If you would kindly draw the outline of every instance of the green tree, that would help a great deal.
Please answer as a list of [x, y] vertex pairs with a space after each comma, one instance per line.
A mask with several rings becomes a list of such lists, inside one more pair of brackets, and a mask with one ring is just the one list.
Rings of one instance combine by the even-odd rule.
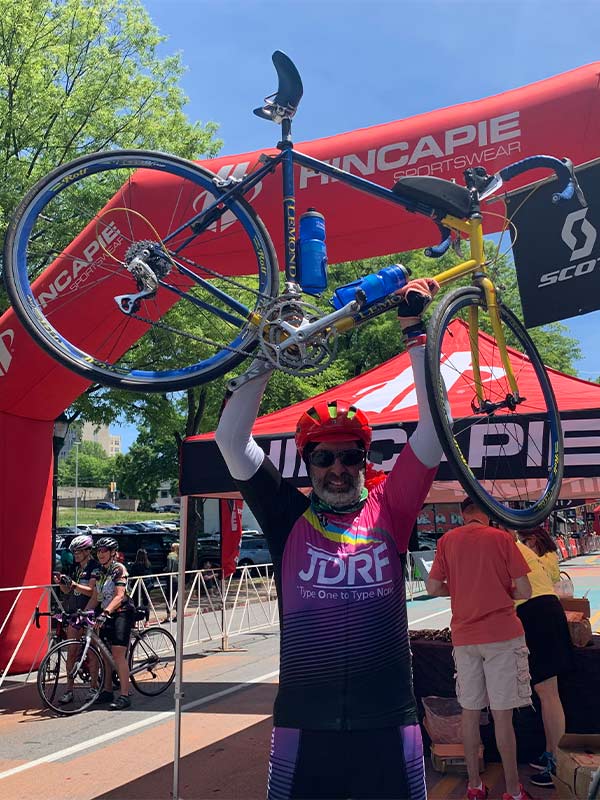
[[115, 459], [108, 456], [97, 442], [82, 441], [78, 447], [73, 447], [66, 458], [59, 462], [58, 471], [59, 485], [75, 486], [77, 473], [77, 484], [82, 487], [108, 487], [115, 469]]
[[35, 181], [55, 167], [83, 153], [115, 147], [142, 147], [164, 150], [189, 158], [209, 157], [216, 154], [222, 142], [213, 138], [217, 128], [214, 123], [190, 122], [182, 109], [187, 100], [178, 83], [184, 70], [179, 54], [160, 59], [156, 51], [163, 38], [139, 0], [21, 0], [0, 0], [0, 233], [3, 237], [10, 214], [25, 192]]

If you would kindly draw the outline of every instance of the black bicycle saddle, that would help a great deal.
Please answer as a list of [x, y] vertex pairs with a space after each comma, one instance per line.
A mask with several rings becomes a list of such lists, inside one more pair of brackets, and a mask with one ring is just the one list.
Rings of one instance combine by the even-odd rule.
[[278, 74], [278, 88], [276, 93], [265, 98], [264, 106], [254, 109], [254, 114], [260, 117], [280, 124], [284, 118], [291, 119], [295, 113], [303, 93], [303, 85], [297, 69], [289, 57], [281, 51], [275, 51], [272, 56], [272, 60]]
[[471, 197], [468, 189], [451, 181], [431, 176], [406, 176], [397, 180], [392, 189], [394, 193], [406, 199], [421, 203], [462, 219], [468, 217], [471, 211]]

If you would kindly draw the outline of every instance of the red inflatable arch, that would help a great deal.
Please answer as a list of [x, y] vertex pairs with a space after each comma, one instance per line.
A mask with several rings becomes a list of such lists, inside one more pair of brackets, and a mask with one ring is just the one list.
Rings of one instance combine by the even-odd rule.
[[[414, 174], [459, 178], [466, 166], [482, 164], [491, 172], [521, 158], [539, 153], [570, 157], [577, 164], [600, 156], [600, 61], [540, 82], [484, 99], [394, 122], [300, 144], [298, 149], [389, 186], [400, 176]], [[52, 441], [53, 420], [87, 387], [85, 381], [58, 366], [34, 344], [10, 309], [0, 320], [0, 587], [48, 583], [50, 577]], [[437, 241], [437, 230], [428, 220], [398, 211], [366, 196], [357, 204], [355, 195], [338, 183], [305, 171], [299, 174], [298, 209], [314, 206], [327, 216], [329, 258], [332, 263], [411, 249]], [[280, 254], [282, 241], [276, 180], [257, 187], [253, 204], [271, 233]], [[4, 630], [0, 644], [0, 669], [5, 665], [30, 618], [35, 598], [21, 601]], [[263, 150], [204, 162], [210, 169], [224, 177], [250, 170]], [[114, 320], [87, 307], [77, 309], [82, 320], [72, 319], [73, 324], [85, 325], [91, 339], [105, 335]], [[149, 183], [142, 174], [134, 189], [150, 207], [160, 192], [160, 206], [168, 210], [169, 183]], [[65, 263], [59, 258], [42, 276], [39, 287], [51, 293], [70, 282]], [[41, 643], [41, 634], [30, 633], [11, 667], [12, 671], [27, 670]], [[247, 267], [231, 256], [236, 250], [236, 236], [229, 236], [222, 240], [227, 249], [216, 254], [223, 266], [234, 264], [239, 274]], [[70, 251], [88, 252], [96, 230], [84, 230], [71, 245]], [[0, 619], [5, 619], [14, 598], [0, 592]], [[105, 291], [115, 294], [115, 283], [104, 282]], [[131, 343], [142, 333], [131, 326]], [[86, 268], [95, 269], [94, 256]], [[265, 128], [265, 136], [276, 131]]]

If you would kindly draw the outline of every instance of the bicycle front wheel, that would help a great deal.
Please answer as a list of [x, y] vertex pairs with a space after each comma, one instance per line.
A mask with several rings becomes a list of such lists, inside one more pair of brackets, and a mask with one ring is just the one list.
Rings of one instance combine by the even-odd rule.
[[[84, 659], [82, 658], [84, 650], [85, 642], [75, 639], [61, 642], [49, 650], [40, 665], [37, 677], [37, 686], [40, 697], [46, 706], [61, 715], [73, 715], [81, 712], [92, 705], [102, 690], [104, 677], [104, 665], [101, 656], [93, 646], [89, 647]], [[69, 675], [72, 679], [72, 686], [69, 686]]]
[[175, 662], [176, 642], [172, 635], [159, 626], [145, 629], [134, 642], [129, 656], [130, 678], [133, 685], [140, 693], [149, 696], [159, 695], [167, 689], [173, 681], [175, 676]]
[[526, 528], [539, 524], [551, 511], [559, 494], [563, 471], [562, 433], [557, 405], [548, 375], [535, 346], [517, 317], [503, 305], [499, 307], [503, 330], [508, 348], [508, 359], [519, 390], [515, 395], [500, 355], [500, 349], [494, 335], [485, 331], [492, 330], [482, 289], [467, 286], [450, 292], [436, 308], [428, 330], [426, 383], [434, 424], [450, 466], [467, 493], [498, 522], [513, 528]]
[[7, 232], [4, 253], [4, 273], [9, 297], [22, 323], [44, 350], [62, 364], [95, 383], [137, 391], [175, 391], [212, 380], [237, 366], [254, 347], [262, 309], [278, 292], [278, 267], [273, 245], [261, 221], [243, 197], [225, 196], [213, 173], [187, 160], [161, 153], [134, 150], [93, 153], [61, 166], [37, 183], [18, 206]]

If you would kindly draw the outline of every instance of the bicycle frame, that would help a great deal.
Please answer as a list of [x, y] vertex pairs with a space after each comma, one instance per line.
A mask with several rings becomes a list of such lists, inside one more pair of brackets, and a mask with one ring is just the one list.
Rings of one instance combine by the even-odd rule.
[[[238, 181], [234, 181], [232, 188], [226, 190], [219, 200], [188, 223], [188, 227], [203, 226], [212, 220], [219, 204], [227, 205], [228, 198], [245, 194], [281, 165], [282, 172], [284, 244], [286, 285], [290, 288], [299, 287], [296, 259], [296, 192], [294, 166], [299, 165], [347, 184], [354, 189], [405, 208], [409, 205], [402, 197], [385, 187], [295, 150], [291, 141], [289, 120], [284, 120], [282, 141], [278, 145], [281, 151], [277, 156], [261, 156], [262, 167]], [[432, 276], [441, 286], [471, 274], [474, 284], [482, 288], [504, 370], [515, 399], [519, 396], [517, 382], [508, 356], [495, 287], [487, 272], [481, 215], [477, 213], [465, 220], [447, 214], [438, 222], [443, 226], [466, 235], [469, 241], [470, 259]], [[349, 313], [347, 307], [332, 313], [305, 328], [304, 336], [330, 325], [343, 333], [397, 306], [398, 299], [391, 295], [364, 310], [356, 309]], [[474, 307], [469, 310], [469, 335], [474, 376], [479, 401], [483, 403], [484, 395], [480, 372], [478, 342], [478, 309]], [[435, 209], [421, 205], [417, 213], [433, 216]], [[189, 238], [181, 247], [188, 244]], [[221, 185], [227, 186], [228, 180]]]

